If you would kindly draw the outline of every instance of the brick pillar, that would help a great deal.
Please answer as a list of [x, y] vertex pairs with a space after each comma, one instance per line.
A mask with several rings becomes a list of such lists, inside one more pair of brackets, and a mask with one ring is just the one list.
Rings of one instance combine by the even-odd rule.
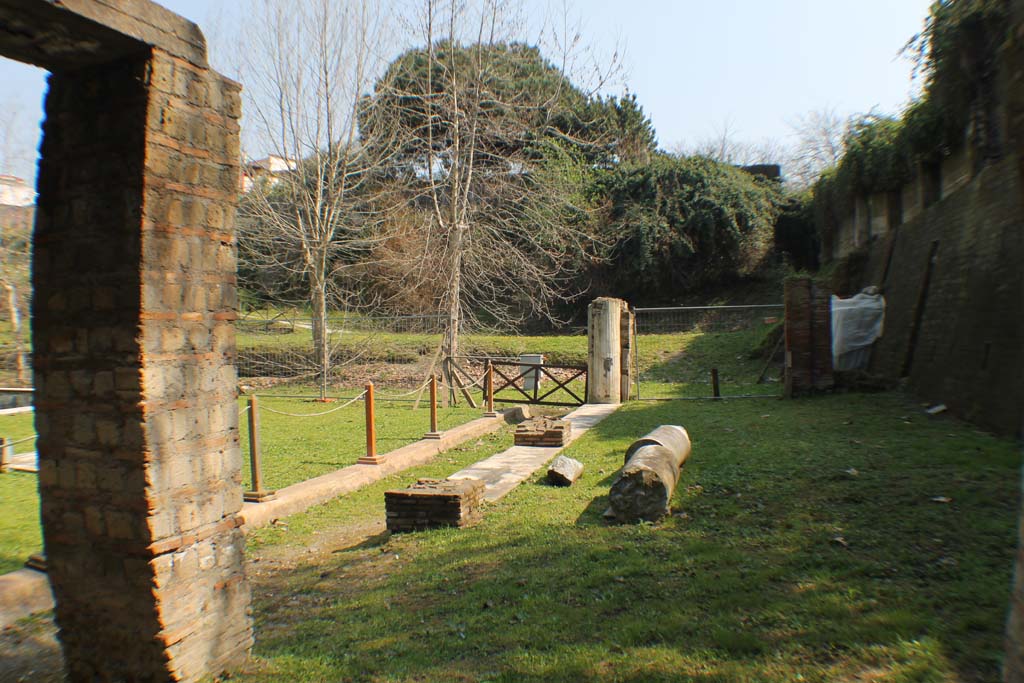
[[825, 390], [834, 387], [831, 347], [830, 292], [818, 285], [810, 277], [795, 277], [786, 279], [784, 288], [786, 361], [785, 376], [785, 395], [789, 398], [814, 390]]
[[[1008, 137], [1013, 151], [1016, 155], [1022, 179], [1024, 176], [1024, 0], [1010, 0], [1010, 32], [1012, 39], [1007, 41], [1001, 56], [1001, 65], [1004, 72], [1006, 99]], [[1004, 663], [1003, 679], [1008, 683], [1024, 683], [1024, 498], [1023, 496], [1019, 512], [1017, 553], [1006, 635], [1006, 655]], [[1024, 435], [1024, 411], [1022, 411], [1020, 434]], [[1018, 301], [1024, 300], [1022, 291], [1018, 296]]]
[[50, 578], [56, 600], [56, 614], [69, 680], [192, 681], [243, 660], [252, 642], [238, 513], [242, 503], [234, 363], [235, 264], [233, 222], [239, 164], [239, 87], [209, 71], [155, 49], [134, 59], [50, 76], [39, 178], [39, 215], [35, 232], [33, 338], [42, 521]]

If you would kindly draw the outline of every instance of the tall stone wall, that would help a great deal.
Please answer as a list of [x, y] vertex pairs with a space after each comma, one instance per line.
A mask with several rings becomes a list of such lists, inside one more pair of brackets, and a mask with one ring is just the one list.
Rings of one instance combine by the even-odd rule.
[[887, 300], [885, 330], [874, 351], [871, 370], [889, 377], [907, 377], [914, 391], [929, 401], [945, 403], [956, 414], [995, 430], [1009, 434], [1019, 433], [1024, 402], [1024, 353], [1021, 348], [1024, 337], [1024, 204], [1021, 200], [1023, 188], [1017, 154], [1009, 154], [1003, 161], [983, 168], [971, 181], [889, 232], [885, 239], [876, 241], [869, 250], [866, 283], [881, 286]]
[[233, 216], [238, 174], [239, 87], [206, 69], [155, 48], [115, 63], [51, 74], [46, 106], [34, 254], [33, 338], [41, 503], [45, 545], [69, 680], [196, 680], [240, 661], [252, 643], [238, 513], [242, 505], [235, 391], [233, 321], [235, 302]]
[[[1007, 122], [1008, 138], [1016, 156], [1018, 180], [1024, 178], [1024, 0], [1012, 0], [1010, 4], [1011, 14], [1011, 40], [1007, 42], [1003, 56], [1006, 78], [1006, 91], [1009, 95], [1007, 106]], [[1016, 562], [1007, 629], [1004, 681], [1008, 683], [1024, 683], [1024, 499], [1021, 500]], [[1015, 294], [1019, 302], [1024, 302], [1024, 287]], [[1024, 405], [1017, 397], [1016, 405], [1024, 412]], [[1018, 375], [1018, 386], [1024, 383], [1024, 376]], [[1018, 194], [1024, 192], [1024, 188], [1018, 186]], [[1019, 428], [1024, 434], [1024, 424]], [[1024, 415], [1018, 416], [1024, 423]]]

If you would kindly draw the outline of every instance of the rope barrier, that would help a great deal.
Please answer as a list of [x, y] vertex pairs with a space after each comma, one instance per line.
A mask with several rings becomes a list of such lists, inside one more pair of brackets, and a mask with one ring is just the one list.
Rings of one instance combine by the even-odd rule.
[[385, 396], [377, 396], [377, 400], [389, 400], [408, 397], [420, 392], [430, 384], [430, 380], [429, 378], [416, 388], [408, 392], [400, 394]]
[[297, 414], [280, 411], [270, 408], [264, 405], [262, 409], [271, 413], [285, 416], [298, 418], [324, 416], [339, 411], [360, 400], [366, 396], [367, 392], [363, 392], [345, 403], [326, 411], [316, 413], [302, 414]]

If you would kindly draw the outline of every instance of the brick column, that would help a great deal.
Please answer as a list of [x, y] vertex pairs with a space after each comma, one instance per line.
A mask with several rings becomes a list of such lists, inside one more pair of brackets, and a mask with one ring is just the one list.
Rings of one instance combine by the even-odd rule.
[[209, 71], [156, 49], [134, 59], [50, 76], [39, 179], [39, 214], [35, 236], [33, 334], [40, 483], [45, 546], [69, 680], [194, 681], [240, 662], [251, 645], [250, 598], [243, 572], [244, 539], [238, 528], [242, 499], [234, 363], [235, 254], [233, 224], [239, 161], [239, 87]]
[[[1024, 0], [1010, 0], [1010, 31], [1012, 39], [1007, 41], [1000, 59], [1005, 79], [1007, 130], [1012, 150], [1016, 155], [1022, 179], [1024, 176]], [[1019, 509], [1017, 550], [1013, 585], [1010, 600], [1006, 637], [1006, 654], [1004, 662], [1003, 680], [1009, 683], [1024, 683], [1024, 495]], [[1024, 436], [1024, 411], [1022, 411], [1020, 433]], [[1018, 295], [1018, 305], [1022, 299]]]
[[784, 287], [786, 364], [785, 371], [785, 396], [789, 398], [815, 390], [825, 390], [834, 387], [831, 347], [830, 292], [818, 285], [809, 277], [795, 277], [786, 279]]

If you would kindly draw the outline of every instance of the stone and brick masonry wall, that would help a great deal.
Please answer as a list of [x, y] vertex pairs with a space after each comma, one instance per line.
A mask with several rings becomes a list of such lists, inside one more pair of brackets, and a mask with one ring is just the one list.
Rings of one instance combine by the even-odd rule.
[[886, 298], [885, 330], [873, 353], [871, 370], [885, 377], [907, 377], [914, 392], [928, 401], [945, 403], [954, 414], [1005, 434], [1020, 434], [1024, 391], [1024, 266], [1024, 189], [1016, 155], [1010, 154], [1003, 161], [986, 167], [966, 185], [897, 227], [869, 250], [866, 283], [880, 286]]
[[[1008, 97], [1007, 108], [1007, 123], [1009, 140], [1016, 157], [1018, 184], [1018, 198], [1024, 193], [1024, 183], [1019, 179], [1024, 179], [1024, 0], [1011, 0], [1011, 33], [1012, 39], [1008, 41], [1003, 53]], [[1008, 621], [1004, 680], [1010, 683], [1024, 683], [1024, 501], [1021, 501], [1019, 521], [1017, 555]], [[1017, 393], [1018, 416], [1024, 423], [1024, 403]], [[1019, 305], [1024, 306], [1024, 282], [1016, 294]], [[1024, 369], [1018, 367], [1017, 386], [1024, 385]], [[1021, 344], [1021, 337], [1017, 336], [1018, 348]], [[1020, 431], [1024, 434], [1024, 425], [1020, 425]]]
[[203, 68], [155, 49], [116, 64], [51, 75], [46, 105], [34, 257], [33, 340], [42, 515], [50, 578], [57, 601], [56, 615], [70, 680], [122, 680], [128, 671], [139, 681], [193, 680], [239, 662], [251, 645], [250, 597], [243, 573], [243, 537], [238, 528], [242, 497], [234, 366], [235, 252], [233, 226], [239, 157], [240, 87]]
[[786, 363], [785, 370], [785, 396], [792, 397], [812, 391], [831, 389], [834, 385], [831, 350], [830, 292], [808, 277], [787, 279], [784, 286]]

